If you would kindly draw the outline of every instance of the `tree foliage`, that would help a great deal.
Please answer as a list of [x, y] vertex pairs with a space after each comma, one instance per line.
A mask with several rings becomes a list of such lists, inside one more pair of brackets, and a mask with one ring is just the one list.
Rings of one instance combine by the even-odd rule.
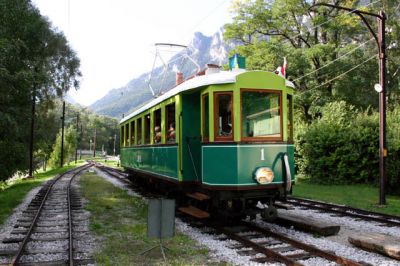
[[[309, 121], [320, 114], [320, 108], [329, 102], [343, 100], [358, 108], [365, 109], [371, 106], [376, 109], [378, 105], [378, 98], [372, 86], [378, 82], [378, 69], [377, 60], [373, 56], [377, 54], [377, 46], [367, 28], [362, 22], [358, 16], [331, 8], [323, 7], [310, 9], [311, 6], [320, 1], [292, 0], [278, 0], [272, 1], [256, 0], [254, 1], [235, 1], [232, 7], [233, 22], [225, 26], [225, 38], [241, 43], [232, 53], [237, 52], [247, 57], [247, 68], [274, 71], [282, 62], [285, 55], [288, 59], [288, 78], [294, 80], [297, 87], [296, 103], [305, 119]], [[398, 99], [399, 89], [399, 74], [395, 74], [400, 62], [400, 54], [398, 48], [400, 27], [399, 18], [399, 12], [394, 12], [397, 4], [393, 1], [383, 1], [383, 6], [388, 14], [387, 27], [391, 30], [387, 37], [389, 62], [387, 67], [392, 75], [388, 75], [390, 99]], [[360, 2], [355, 0], [336, 0], [334, 4], [352, 8], [360, 7]], [[361, 9], [377, 13], [381, 6], [374, 4]], [[374, 18], [367, 19], [377, 31], [377, 26]], [[358, 65], [363, 65], [342, 76], [338, 76]]]
[[54, 29], [50, 24], [28, 0], [0, 0], [0, 151], [0, 181], [12, 176], [16, 171], [25, 171], [28, 167], [29, 138], [32, 100], [39, 104], [47, 105], [56, 97], [67, 91], [72, 87], [78, 87], [80, 74], [79, 69], [79, 60], [62, 33]]

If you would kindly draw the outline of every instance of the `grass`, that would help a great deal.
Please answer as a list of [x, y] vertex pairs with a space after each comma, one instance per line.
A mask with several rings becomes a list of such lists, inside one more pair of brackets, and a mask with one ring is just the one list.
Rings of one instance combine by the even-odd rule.
[[312, 184], [307, 180], [298, 179], [298, 181], [293, 188], [293, 196], [301, 197], [311, 199], [346, 205], [367, 210], [400, 216], [400, 196], [386, 196], [387, 206], [378, 206], [379, 198], [379, 188], [366, 185], [326, 185]]
[[[87, 173], [81, 177], [81, 184], [84, 197], [90, 202], [85, 207], [91, 212], [90, 229], [100, 241], [101, 246], [95, 255], [95, 263], [99, 265], [165, 265], [160, 249], [157, 248], [143, 256], [139, 254], [151, 247], [158, 245], [160, 241], [147, 238], [147, 206], [140, 198], [129, 196], [125, 191], [115, 187], [111, 184], [93, 173]], [[191, 239], [184, 235], [178, 233], [172, 238], [163, 240], [163, 244], [169, 249], [166, 254], [168, 265], [213, 265], [207, 260], [209, 259], [207, 250], [198, 246]]]
[[57, 175], [75, 167], [84, 163], [80, 161], [76, 164], [72, 163], [61, 168], [52, 169], [48, 171], [44, 172], [39, 172], [35, 174], [35, 178], [25, 179], [18, 179], [10, 183], [2, 183], [0, 190], [0, 225], [2, 225], [7, 218], [12, 214], [14, 208], [22, 202], [28, 192], [32, 189], [38, 186], [45, 181], [50, 179]]

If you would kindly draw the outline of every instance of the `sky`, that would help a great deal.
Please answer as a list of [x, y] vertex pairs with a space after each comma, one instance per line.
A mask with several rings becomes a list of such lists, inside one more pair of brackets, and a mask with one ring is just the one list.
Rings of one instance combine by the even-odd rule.
[[155, 48], [153, 44], [165, 42], [188, 45], [193, 36], [194, 32], [198, 31], [209, 36], [215, 33], [226, 23], [231, 22], [231, 15], [228, 11], [232, 0], [148, 0], [144, 1], [134, 0], [32, 0], [33, 4], [40, 9], [41, 14], [49, 19], [53, 26], [64, 33], [71, 46], [76, 52], [81, 61], [82, 80], [78, 91], [72, 88], [69, 93], [71, 97], [79, 103], [85, 105], [89, 105], [104, 96], [109, 90], [126, 85], [130, 80], [139, 76], [145, 72], [151, 71], [154, 59]]

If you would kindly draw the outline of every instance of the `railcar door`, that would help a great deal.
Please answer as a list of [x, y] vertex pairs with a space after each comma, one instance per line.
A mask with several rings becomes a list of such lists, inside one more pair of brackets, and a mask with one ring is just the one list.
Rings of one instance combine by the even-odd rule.
[[182, 129], [182, 157], [183, 181], [196, 181], [201, 182], [201, 142], [200, 119], [200, 93], [199, 91], [196, 92], [182, 95], [182, 111], [181, 115]]

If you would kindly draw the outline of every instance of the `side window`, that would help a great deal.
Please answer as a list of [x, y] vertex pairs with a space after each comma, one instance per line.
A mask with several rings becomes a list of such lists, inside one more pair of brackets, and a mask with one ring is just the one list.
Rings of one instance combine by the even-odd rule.
[[161, 143], [161, 109], [157, 109], [159, 110], [154, 111], [154, 144], [157, 144]]
[[233, 118], [232, 116], [233, 112], [232, 108], [233, 102], [233, 97], [232, 92], [223, 92], [219, 93], [214, 93], [214, 119], [215, 141], [224, 141], [233, 140]]
[[203, 132], [203, 142], [208, 142], [209, 140], [209, 98], [208, 94], [204, 94], [202, 98], [203, 117], [203, 126], [202, 124]]
[[144, 144], [150, 144], [150, 114], [146, 114], [148, 115], [145, 115], [144, 120], [145, 124], [144, 122]]
[[121, 146], [125, 146], [125, 136], [124, 131], [125, 133], [124, 128], [124, 126], [121, 126], [121, 131], [120, 129], [121, 135], [121, 139], [120, 137], [121, 142]]
[[166, 106], [166, 122], [167, 120], [166, 127], [166, 139], [167, 143], [174, 143], [176, 142], [175, 121], [175, 103], [173, 103]]
[[130, 124], [130, 137], [131, 135], [130, 141], [130, 145], [132, 146], [134, 145], [135, 137], [135, 121], [132, 121]]
[[125, 126], [125, 146], [129, 146], [129, 124], [128, 122]]
[[287, 97], [287, 111], [288, 117], [287, 121], [288, 141], [293, 141], [293, 96], [288, 94]]
[[139, 145], [143, 144], [142, 141], [142, 118], [138, 118], [140, 119], [137, 119], [137, 144]]

